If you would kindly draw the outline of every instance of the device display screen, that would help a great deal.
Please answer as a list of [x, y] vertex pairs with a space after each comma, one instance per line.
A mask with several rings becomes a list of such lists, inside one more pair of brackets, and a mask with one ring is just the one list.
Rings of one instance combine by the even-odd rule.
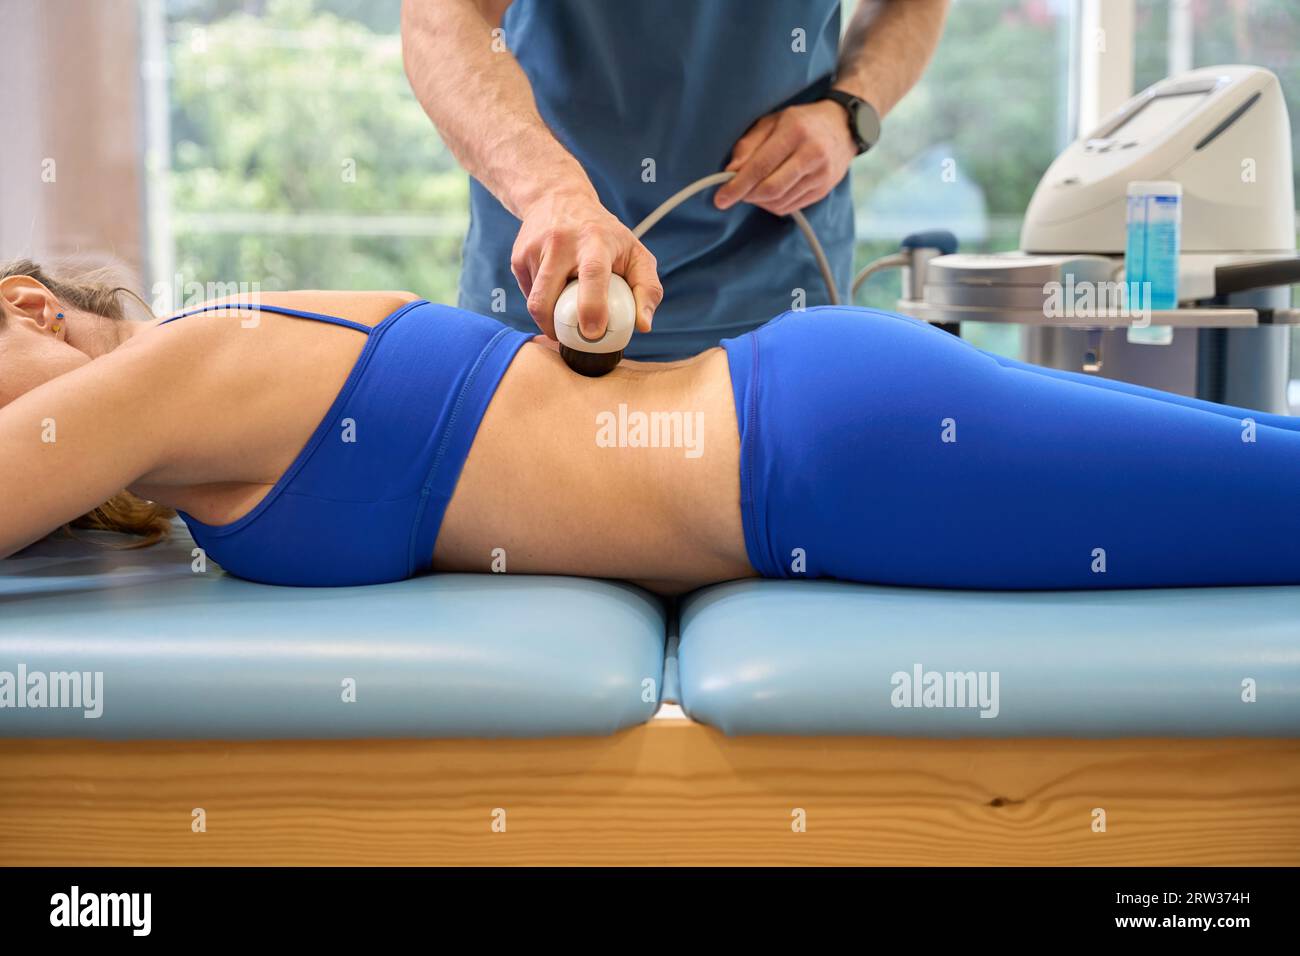
[[1112, 131], [1110, 137], [1122, 136], [1127, 140], [1143, 141], [1168, 129], [1195, 108], [1206, 94], [1202, 91], [1193, 93], [1173, 94], [1153, 97], [1140, 109], [1119, 127]]

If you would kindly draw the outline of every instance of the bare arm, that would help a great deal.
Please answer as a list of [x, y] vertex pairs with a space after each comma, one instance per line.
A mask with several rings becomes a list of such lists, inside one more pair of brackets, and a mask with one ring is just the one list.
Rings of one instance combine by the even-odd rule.
[[402, 42], [406, 73], [417, 98], [438, 129], [447, 146], [470, 175], [481, 181], [516, 218], [524, 219], [528, 209], [550, 192], [569, 192], [595, 198], [595, 190], [580, 164], [558, 141], [539, 115], [529, 81], [507, 47], [499, 28], [506, 4], [457, 0], [404, 0], [402, 11]]
[[[263, 314], [214, 311], [158, 327], [142, 327], [114, 349], [40, 384], [0, 408], [0, 559], [98, 506], [125, 488], [220, 523], [242, 516], [238, 508], [271, 488], [312, 434], [352, 371], [363, 339], [351, 331], [288, 319], [266, 321]], [[372, 326], [415, 296], [402, 292], [303, 292], [263, 294], [262, 303], [342, 315]]]
[[842, 42], [835, 86], [871, 103], [883, 118], [918, 81], [937, 47], [950, 0], [860, 0], [851, 19]]
[[559, 142], [541, 118], [528, 79], [507, 46], [499, 27], [507, 0], [403, 0], [402, 37], [405, 67], [413, 92], [462, 166], [485, 186], [522, 224], [511, 259], [512, 271], [528, 301], [529, 312], [545, 333], [553, 338], [553, 307], [571, 276], [580, 277], [579, 318], [585, 333], [593, 337], [603, 332], [607, 320], [606, 296], [611, 269], [626, 277], [636, 296], [639, 328], [648, 332], [654, 310], [662, 297], [654, 257], [601, 203], [581, 164]]
[[63, 374], [15, 399], [0, 410], [0, 448], [4, 448], [0, 482], [0, 558], [7, 557], [66, 523], [93, 509], [156, 467], [181, 418], [177, 407], [151, 407], [161, 384], [151, 350], [124, 346], [115, 352]]

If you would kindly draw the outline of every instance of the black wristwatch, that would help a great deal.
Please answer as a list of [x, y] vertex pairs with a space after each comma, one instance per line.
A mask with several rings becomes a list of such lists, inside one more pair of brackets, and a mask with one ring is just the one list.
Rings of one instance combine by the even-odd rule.
[[869, 103], [844, 91], [833, 89], [827, 93], [825, 98], [836, 102], [847, 111], [850, 132], [857, 147], [858, 156], [866, 152], [879, 141], [881, 134], [881, 119], [875, 108]]

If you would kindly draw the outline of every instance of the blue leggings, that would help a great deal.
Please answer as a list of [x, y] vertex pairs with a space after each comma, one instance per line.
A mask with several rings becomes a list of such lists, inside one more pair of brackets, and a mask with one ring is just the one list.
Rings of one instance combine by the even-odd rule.
[[726, 340], [741, 437], [741, 505], [747, 551], [754, 568], [765, 577], [827, 577], [874, 583], [985, 589], [1054, 589], [1300, 583], [1300, 420], [1216, 404], [1081, 374], [1046, 369], [992, 355], [927, 324], [891, 313], [844, 307], [821, 307], [786, 314], [742, 337]]

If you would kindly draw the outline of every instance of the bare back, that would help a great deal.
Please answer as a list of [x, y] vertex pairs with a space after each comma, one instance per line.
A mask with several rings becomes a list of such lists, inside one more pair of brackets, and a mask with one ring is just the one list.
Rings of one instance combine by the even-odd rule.
[[739, 503], [739, 439], [725, 352], [716, 348], [687, 361], [666, 364], [625, 362], [604, 378], [584, 379], [570, 372], [554, 349], [537, 340], [521, 348], [488, 409], [443, 522], [434, 557], [435, 569], [490, 571], [494, 556], [504, 556], [507, 571], [623, 578], [669, 593], [716, 581], [753, 575], [745, 554]]
[[[437, 570], [488, 572], [548, 573], [631, 579], [667, 593], [753, 573], [746, 559], [739, 508], [738, 435], [725, 353], [719, 348], [679, 363], [624, 363], [606, 378], [585, 379], [568, 370], [554, 348], [538, 338], [520, 348], [485, 414], [438, 535], [433, 564]], [[132, 483], [132, 490], [216, 525], [236, 521], [265, 497], [308, 439], [345, 381], [365, 338], [348, 330], [282, 316], [247, 314], [258, 326], [242, 328], [236, 315], [196, 316], [146, 334], [199, 339], [175, 350], [202, 355], [204, 383], [185, 400], [186, 414], [196, 424], [158, 466]], [[295, 292], [262, 296], [270, 304], [334, 314], [371, 326], [412, 297], [404, 293]]]

